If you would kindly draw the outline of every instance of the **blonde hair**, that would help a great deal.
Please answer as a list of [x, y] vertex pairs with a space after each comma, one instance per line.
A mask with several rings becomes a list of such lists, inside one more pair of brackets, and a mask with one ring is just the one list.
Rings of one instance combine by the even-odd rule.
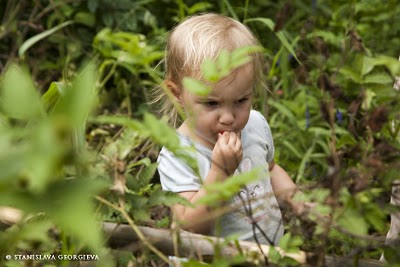
[[[206, 58], [214, 61], [222, 50], [227, 50], [231, 52], [236, 49], [242, 47], [259, 45], [258, 41], [252, 33], [250, 29], [237, 20], [222, 15], [211, 13], [191, 16], [179, 24], [171, 31], [166, 45], [165, 66], [165, 81], [170, 81], [182, 88], [182, 78], [189, 77], [198, 79], [202, 79], [201, 66]], [[170, 95], [164, 85], [157, 88], [156, 97], [153, 102], [161, 102], [160, 113], [167, 117], [168, 121], [175, 127], [179, 120], [178, 114]], [[252, 55], [252, 61], [255, 85], [262, 85], [262, 81], [263, 57], [257, 52]]]

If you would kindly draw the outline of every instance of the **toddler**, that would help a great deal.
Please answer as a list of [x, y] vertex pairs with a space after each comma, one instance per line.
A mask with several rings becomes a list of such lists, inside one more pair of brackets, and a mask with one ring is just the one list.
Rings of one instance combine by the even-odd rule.
[[[169, 95], [181, 107], [186, 116], [177, 127], [177, 133], [183, 146], [194, 146], [196, 150], [194, 157], [197, 161], [200, 177], [181, 159], [163, 147], [158, 157], [160, 179], [163, 189], [177, 193], [192, 203], [207, 195], [204, 186], [223, 181], [238, 172], [246, 172], [258, 167], [262, 172], [256, 180], [248, 184], [234, 197], [226, 203], [221, 204], [230, 211], [219, 218], [218, 234], [225, 236], [238, 233], [240, 240], [256, 241], [265, 244], [277, 245], [283, 233], [282, 217], [277, 200], [287, 200], [297, 188], [287, 174], [274, 160], [274, 145], [269, 125], [262, 114], [252, 109], [252, 102], [255, 89], [262, 84], [263, 59], [261, 53], [251, 53], [249, 62], [240, 66], [211, 86], [211, 92], [204, 97], [192, 93], [183, 86], [182, 79], [186, 77], [204, 81], [201, 70], [201, 66], [205, 59], [215, 60], [222, 50], [226, 50], [231, 52], [238, 48], [259, 45], [258, 41], [247, 27], [234, 19], [216, 14], [203, 14], [190, 17], [173, 29], [169, 37], [166, 48], [166, 75], [164, 84], [168, 91], [158, 99], [164, 99], [163, 110], [174, 124], [179, 120]], [[211, 215], [213, 211], [205, 205], [196, 205], [192, 207], [177, 205], [171, 208], [174, 216], [184, 223], [183, 227], [190, 231], [205, 234], [214, 234], [215, 222]]]

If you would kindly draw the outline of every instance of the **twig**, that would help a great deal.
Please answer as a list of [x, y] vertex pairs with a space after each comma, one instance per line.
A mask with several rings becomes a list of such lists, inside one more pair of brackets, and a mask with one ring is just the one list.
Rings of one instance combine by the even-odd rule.
[[126, 212], [123, 207], [119, 207], [113, 204], [107, 200], [99, 196], [94, 197], [99, 201], [112, 208], [120, 212], [137, 235], [144, 244], [158, 256], [163, 260], [169, 264], [170, 264], [170, 262], [166, 256], [160, 251], [152, 245], [142, 233], [137, 226]]

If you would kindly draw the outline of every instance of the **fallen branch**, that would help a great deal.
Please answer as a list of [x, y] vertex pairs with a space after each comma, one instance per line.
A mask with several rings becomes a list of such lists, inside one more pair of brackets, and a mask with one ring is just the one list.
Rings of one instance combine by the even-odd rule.
[[[220, 238], [191, 233], [183, 230], [179, 230], [179, 242], [174, 242], [173, 230], [167, 229], [159, 229], [141, 226], [137, 226], [142, 236], [156, 248], [166, 255], [174, 255], [183, 257], [194, 258], [210, 262], [215, 255], [215, 244], [220, 243], [224, 243], [219, 252], [220, 256], [229, 257], [241, 254], [245, 255], [252, 262], [264, 262], [263, 254], [268, 256], [270, 248], [268, 245], [261, 245], [262, 253], [260, 252], [258, 244], [245, 241], [238, 241], [236, 244], [232, 243], [225, 244], [225, 240]], [[103, 224], [103, 230], [107, 238], [108, 244], [112, 249], [134, 252], [143, 249], [144, 245], [141, 239], [130, 225], [105, 222]], [[325, 262], [324, 266], [331, 267], [335, 266], [346, 267], [358, 266], [369, 267], [374, 267], [383, 266], [383, 262], [375, 260], [360, 260], [356, 262], [352, 257], [347, 257], [325, 256]], [[7, 207], [0, 207], [0, 220], [3, 224], [12, 225], [20, 222], [23, 217], [21, 211]], [[287, 253], [279, 248], [275, 247], [282, 256], [289, 257], [297, 261], [300, 265], [313, 266], [314, 257], [313, 253], [306, 253], [302, 251], [295, 253]]]
[[[180, 229], [179, 235], [178, 254], [175, 256], [194, 257], [201, 259], [208, 260], [212, 259], [215, 254], [215, 244], [224, 242], [224, 239], [220, 238], [191, 233]], [[104, 222], [102, 227], [109, 238], [109, 245], [113, 248], [126, 249], [133, 248], [137, 249], [137, 245], [133, 244], [140, 240], [129, 225], [120, 225], [113, 223], [108, 223]], [[174, 248], [172, 232], [168, 229], [158, 229], [147, 227], [138, 227], [143, 234], [154, 246], [167, 255], [174, 255]], [[242, 253], [260, 261], [263, 261], [262, 253], [260, 253], [258, 244], [251, 242], [243, 241], [239, 241], [237, 246], [232, 243], [222, 247], [220, 251], [221, 255], [229, 257]], [[306, 264], [306, 253], [301, 251], [297, 253], [285, 253], [282, 249], [276, 248], [283, 256], [292, 258], [301, 264]], [[264, 254], [268, 255], [270, 248], [268, 245], [261, 245]]]
[[[222, 243], [224, 239], [191, 233], [180, 229], [179, 236], [179, 244], [177, 250], [181, 257], [195, 258], [206, 261], [211, 261], [215, 254], [215, 248], [214, 244], [218, 242]], [[109, 238], [108, 244], [112, 248], [121, 250], [125, 250], [133, 252], [142, 248], [138, 243], [140, 240], [136, 235], [129, 225], [110, 223], [104, 222], [103, 227], [104, 231]], [[174, 255], [174, 245], [172, 231], [168, 229], [158, 229], [147, 227], [138, 227], [145, 237], [158, 249], [167, 255]], [[233, 243], [222, 247], [219, 253], [225, 257], [231, 257], [242, 253], [254, 260], [263, 261], [262, 253], [260, 253], [258, 245], [255, 243], [244, 241], [238, 241], [239, 247], [236, 247]], [[361, 266], [366, 267], [374, 267], [383, 266], [383, 262], [375, 260], [360, 260], [356, 261], [351, 257], [347, 257], [325, 256], [325, 262], [324, 266], [328, 267], [332, 267], [336, 266], [345, 267]], [[297, 253], [286, 253], [279, 248], [275, 247], [283, 256], [290, 257], [297, 261], [300, 265], [311, 266], [315, 266], [313, 263], [315, 258], [314, 254], [301, 251]], [[266, 245], [261, 245], [264, 254], [268, 256], [270, 246]]]

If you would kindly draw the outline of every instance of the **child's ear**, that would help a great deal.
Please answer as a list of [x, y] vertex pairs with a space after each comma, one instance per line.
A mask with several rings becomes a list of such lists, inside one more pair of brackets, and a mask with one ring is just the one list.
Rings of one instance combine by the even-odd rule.
[[166, 86], [171, 92], [177, 101], [177, 102], [181, 104], [182, 90], [179, 86], [170, 80], [165, 80], [165, 84]]

